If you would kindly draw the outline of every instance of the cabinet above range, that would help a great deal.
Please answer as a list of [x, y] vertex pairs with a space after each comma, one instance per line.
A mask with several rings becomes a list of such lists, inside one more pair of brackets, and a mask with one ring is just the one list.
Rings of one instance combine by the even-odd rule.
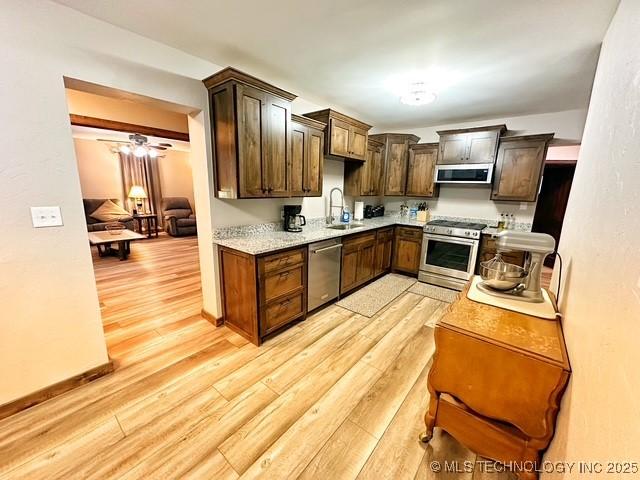
[[241, 198], [286, 197], [290, 195], [291, 184], [290, 171], [291, 141], [291, 102], [295, 99], [295, 95], [231, 67], [227, 67], [203, 81], [209, 92], [216, 193], [219, 198]]
[[331, 109], [320, 110], [320, 111], [305, 113], [304, 116], [327, 124], [325, 132], [325, 154], [335, 157], [341, 157], [348, 160], [366, 161], [368, 133], [372, 126], [363, 122]]
[[462, 129], [438, 131], [439, 138], [439, 147], [437, 163], [445, 165], [468, 164], [491, 164], [495, 162], [499, 140], [507, 129], [505, 124], [486, 126]]

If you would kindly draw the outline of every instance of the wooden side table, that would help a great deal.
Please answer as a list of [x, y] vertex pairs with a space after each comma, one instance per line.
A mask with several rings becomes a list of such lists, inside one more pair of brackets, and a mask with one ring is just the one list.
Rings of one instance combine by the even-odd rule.
[[151, 238], [155, 233], [155, 237], [158, 237], [158, 233], [157, 216], [156, 214], [133, 214], [134, 227], [134, 231], [135, 230], [142, 234], [144, 225], [146, 221], [147, 228], [146, 232], [147, 238]]
[[436, 326], [434, 333], [436, 349], [428, 380], [430, 396], [428, 409], [425, 415], [426, 432], [420, 439], [426, 443], [432, 438], [434, 427], [440, 427], [478, 455], [511, 466], [521, 480], [537, 479], [542, 455], [553, 437], [560, 402], [570, 375], [570, 367], [561, 326], [559, 320], [546, 320], [471, 301], [467, 298], [465, 289]]

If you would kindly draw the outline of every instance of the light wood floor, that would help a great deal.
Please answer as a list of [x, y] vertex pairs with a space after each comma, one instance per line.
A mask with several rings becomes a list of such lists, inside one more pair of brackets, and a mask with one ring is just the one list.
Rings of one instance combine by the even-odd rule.
[[447, 305], [407, 292], [371, 319], [332, 305], [256, 348], [226, 328], [216, 328], [199, 317], [199, 294], [196, 239], [163, 239], [136, 243], [129, 261], [96, 259], [96, 272], [109, 350], [118, 365], [116, 372], [0, 422], [0, 478], [56, 479], [85, 478], [167, 479], [174, 478], [365, 479], [504, 478], [508, 476], [483, 473], [477, 464], [473, 472], [435, 474], [429, 469], [430, 462], [475, 461], [475, 456], [439, 429], [428, 447], [418, 441], [428, 397], [426, 379], [434, 348], [432, 327]]

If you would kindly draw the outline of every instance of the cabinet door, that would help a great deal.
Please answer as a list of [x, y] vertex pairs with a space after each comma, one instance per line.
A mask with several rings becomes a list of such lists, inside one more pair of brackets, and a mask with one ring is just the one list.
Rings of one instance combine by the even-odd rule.
[[384, 272], [390, 270], [392, 257], [393, 233], [393, 228], [378, 230], [376, 240], [375, 265], [375, 276], [379, 275]]
[[396, 238], [393, 269], [413, 274], [418, 274], [421, 251], [421, 242], [409, 238], [398, 236]]
[[406, 196], [412, 196], [431, 197], [435, 196], [436, 187], [434, 179], [435, 169], [437, 158], [438, 146], [431, 148], [409, 149], [409, 155], [407, 179]]
[[361, 160], [365, 160], [367, 148], [367, 131], [363, 129], [353, 126], [352, 125], [350, 130], [349, 147], [349, 158]]
[[291, 192], [291, 196], [304, 196], [306, 192], [305, 177], [307, 175], [306, 154], [306, 149], [308, 141], [308, 128], [292, 121], [291, 138], [291, 166], [290, 170]]
[[357, 263], [358, 263], [357, 267], [356, 280], [359, 285], [373, 278], [375, 271], [375, 241], [372, 241], [362, 244], [358, 250]]
[[350, 153], [350, 133], [351, 125], [345, 122], [334, 119], [330, 119], [330, 138], [329, 153], [336, 156], [349, 157]]
[[468, 138], [467, 143], [467, 151], [464, 163], [494, 163], [496, 154], [497, 143], [499, 138], [499, 131], [495, 130], [490, 131], [472, 132], [467, 134]]
[[467, 141], [468, 139], [467, 134], [462, 133], [460, 134], [449, 134], [441, 136], [439, 142], [439, 151], [437, 163], [442, 164], [457, 164], [464, 163], [467, 153]]
[[383, 181], [383, 176], [384, 170], [383, 170], [382, 147], [374, 146], [372, 149], [370, 157], [367, 161], [369, 164], [369, 189], [367, 194], [377, 196], [381, 194], [381, 188]]
[[263, 197], [268, 195], [266, 182], [265, 161], [268, 147], [267, 134], [267, 120], [268, 105], [267, 94], [257, 89], [242, 85], [237, 85], [236, 96], [238, 119], [238, 153], [239, 193], [241, 197]]
[[323, 153], [324, 143], [324, 132], [313, 128], [308, 128], [308, 139], [306, 151], [305, 186], [305, 195], [310, 196], [317, 196], [322, 195], [323, 169], [324, 151]]
[[267, 192], [269, 196], [289, 196], [289, 171], [291, 116], [290, 105], [291, 103], [274, 96], [268, 95], [268, 114], [267, 147], [264, 167]]
[[386, 167], [385, 195], [394, 196], [400, 196], [405, 194], [408, 147], [406, 142], [398, 143], [387, 142], [385, 159]]
[[547, 141], [543, 140], [523, 140], [519, 141], [503, 141], [500, 145], [497, 158], [491, 197], [492, 200], [518, 201], [534, 202], [537, 197], [546, 153]]
[[344, 246], [342, 253], [341, 278], [341, 293], [349, 291], [357, 285], [358, 250], [357, 245], [353, 248], [348, 248], [348, 246]]

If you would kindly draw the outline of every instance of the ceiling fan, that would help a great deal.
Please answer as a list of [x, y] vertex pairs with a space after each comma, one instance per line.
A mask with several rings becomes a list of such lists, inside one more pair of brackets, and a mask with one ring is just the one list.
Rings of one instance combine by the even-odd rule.
[[129, 134], [129, 142], [104, 139], [96, 139], [99, 141], [115, 144], [118, 146], [112, 148], [113, 153], [120, 152], [126, 154], [132, 153], [137, 157], [143, 157], [148, 154], [150, 158], [155, 158], [159, 156], [158, 151], [163, 151], [173, 147], [173, 145], [169, 143], [160, 142], [156, 144], [150, 144], [147, 137], [137, 133]]

